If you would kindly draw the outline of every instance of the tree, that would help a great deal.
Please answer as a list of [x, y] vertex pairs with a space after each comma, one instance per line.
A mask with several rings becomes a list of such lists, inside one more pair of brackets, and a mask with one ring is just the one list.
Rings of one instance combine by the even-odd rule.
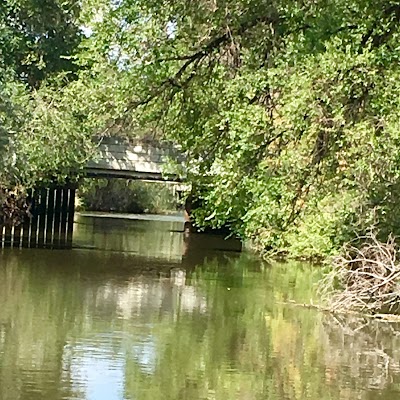
[[383, 231], [395, 230], [399, 224], [393, 210], [399, 187], [398, 155], [398, 49], [400, 8], [396, 2], [355, 0], [349, 2], [320, 0], [315, 2], [247, 0], [207, 0], [194, 2], [136, 1], [123, 0], [108, 7], [102, 1], [102, 21], [93, 26], [92, 49], [99, 51], [119, 70], [125, 92], [127, 116], [134, 113], [140, 124], [152, 127], [156, 121], [168, 138], [179, 142], [188, 154], [190, 176], [201, 204], [196, 214], [198, 224], [216, 227], [227, 225], [244, 238], [251, 238], [262, 249], [268, 248], [299, 255], [313, 256], [329, 252], [357, 232], [362, 232], [375, 221]]
[[89, 146], [88, 134], [79, 122], [80, 116], [76, 107], [71, 107], [69, 93], [73, 90], [66, 87], [67, 83], [76, 80], [80, 67], [75, 63], [74, 56], [81, 41], [82, 35], [79, 18], [80, 6], [77, 0], [60, 1], [56, 0], [5, 0], [0, 6], [0, 110], [0, 132], [1, 174], [0, 183], [4, 185], [22, 184], [32, 186], [42, 182], [56, 179], [64, 180], [84, 165]]
[[[395, 210], [400, 188], [399, 175], [399, 50], [398, 46], [400, 7], [395, 1], [337, 0], [300, 1], [296, 0], [200, 0], [195, 2], [155, 0], [87, 0], [82, 3], [80, 21], [91, 34], [81, 42], [75, 61], [80, 67], [76, 81], [49, 86], [44, 97], [58, 112], [64, 143], [79, 143], [77, 129], [86, 134], [149, 131], [179, 143], [188, 155], [189, 180], [193, 183], [195, 197], [202, 206], [194, 212], [198, 226], [229, 226], [236, 234], [253, 241], [260, 250], [274, 249], [280, 252], [311, 257], [331, 252], [344, 241], [376, 223], [383, 234], [398, 229], [399, 223]], [[41, 169], [44, 175], [57, 169], [47, 164]], [[37, 133], [49, 119], [43, 118], [36, 128]], [[79, 145], [71, 145], [72, 153], [79, 151]]]
[[70, 58], [76, 51], [81, 39], [81, 31], [77, 23], [80, 9], [78, 0], [61, 1], [57, 0], [4, 0], [0, 6], [0, 58], [2, 66], [14, 70], [19, 79], [33, 88], [37, 88], [44, 79], [61, 71], [76, 72], [77, 67]]

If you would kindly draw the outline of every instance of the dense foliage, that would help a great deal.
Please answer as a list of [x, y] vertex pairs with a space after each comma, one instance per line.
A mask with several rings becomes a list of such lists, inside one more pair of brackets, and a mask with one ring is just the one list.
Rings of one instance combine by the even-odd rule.
[[13, 69], [20, 80], [35, 88], [39, 87], [42, 81], [50, 76], [62, 71], [72, 72], [78, 68], [71, 61], [70, 56], [74, 54], [81, 39], [81, 33], [79, 27], [76, 23], [80, 9], [78, 0], [3, 0], [0, 6], [0, 66]]
[[[25, 180], [66, 175], [65, 171], [79, 171], [90, 151], [90, 135], [102, 133], [150, 132], [177, 141], [188, 155], [188, 178], [193, 184], [193, 195], [201, 206], [194, 212], [198, 226], [228, 227], [244, 238], [250, 238], [259, 250], [271, 250], [298, 256], [312, 257], [331, 253], [344, 241], [374, 225], [384, 235], [400, 228], [395, 206], [399, 193], [399, 116], [400, 66], [399, 30], [400, 6], [396, 1], [338, 0], [299, 1], [295, 0], [200, 0], [195, 2], [155, 0], [84, 0], [79, 10], [60, 20], [60, 32], [71, 35], [67, 43], [79, 43], [79, 50], [66, 49], [64, 60], [73, 60], [73, 68], [62, 66], [60, 76], [55, 80], [51, 66], [51, 76], [29, 99], [27, 122], [19, 129], [19, 159]], [[18, 114], [18, 108], [5, 105], [8, 115]], [[74, 71], [74, 80], [65, 79], [67, 69]], [[82, 38], [77, 26], [83, 26], [87, 36]], [[15, 68], [16, 77], [25, 82], [19, 69]]]
[[54, 0], [39, 1], [35, 0], [4, 0], [0, 6], [0, 145], [2, 174], [1, 179], [3, 184], [14, 184], [32, 185], [58, 177], [64, 180], [71, 170], [79, 168], [85, 151], [84, 141], [75, 116], [69, 106], [70, 102], [66, 95], [70, 89], [66, 88], [66, 93], [60, 93], [60, 88], [75, 79], [79, 66], [74, 63], [72, 56], [76, 53], [82, 36], [79, 26], [79, 9], [77, 0], [60, 1]]
[[123, 179], [92, 179], [88, 178], [80, 183], [78, 194], [80, 201], [80, 206], [81, 210], [112, 212], [135, 213], [165, 214], [177, 211], [180, 207], [178, 196], [170, 185], [158, 182], [151, 182], [131, 181]]

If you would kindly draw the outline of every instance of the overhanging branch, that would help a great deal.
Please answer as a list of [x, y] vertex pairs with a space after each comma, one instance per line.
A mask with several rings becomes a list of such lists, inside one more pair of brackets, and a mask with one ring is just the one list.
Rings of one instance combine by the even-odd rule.
[[159, 96], [166, 90], [171, 87], [180, 88], [184, 88], [193, 75], [190, 76], [187, 81], [182, 82], [182, 78], [184, 75], [192, 65], [198, 66], [203, 60], [212, 55], [215, 51], [219, 51], [224, 44], [231, 40], [233, 35], [242, 35], [250, 29], [261, 23], [277, 24], [279, 21], [279, 16], [258, 16], [255, 18], [244, 21], [236, 30], [226, 32], [210, 40], [204, 47], [189, 55], [183, 55], [157, 60], [157, 62], [163, 62], [184, 61], [177, 72], [160, 83], [158, 87], [152, 89], [150, 94], [146, 98], [130, 103], [129, 110], [139, 106], [146, 105]]

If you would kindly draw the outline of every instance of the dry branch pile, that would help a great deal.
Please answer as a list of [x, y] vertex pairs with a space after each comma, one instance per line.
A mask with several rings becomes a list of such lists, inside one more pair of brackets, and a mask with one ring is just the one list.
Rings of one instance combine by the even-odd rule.
[[13, 226], [18, 226], [23, 222], [25, 218], [31, 216], [30, 211], [30, 206], [26, 193], [23, 189], [15, 188], [12, 190], [0, 187], [0, 228], [4, 225]]
[[400, 263], [396, 260], [397, 250], [394, 238], [390, 236], [385, 244], [380, 242], [371, 234], [366, 237], [363, 245], [359, 248], [349, 245], [345, 247], [343, 255], [335, 258], [332, 272], [328, 275], [323, 284], [327, 288], [330, 281], [330, 287], [336, 286], [331, 299], [331, 309], [339, 311], [352, 310], [373, 313], [398, 313], [400, 309]]

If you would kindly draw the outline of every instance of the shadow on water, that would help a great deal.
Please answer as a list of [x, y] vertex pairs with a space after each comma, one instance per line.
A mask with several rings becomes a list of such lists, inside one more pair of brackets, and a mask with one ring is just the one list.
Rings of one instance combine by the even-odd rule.
[[107, 400], [138, 399], [143, 400], [210, 399], [221, 400], [386, 399], [398, 399], [400, 392], [400, 326], [338, 317], [286, 304], [290, 299], [304, 304], [316, 299], [315, 284], [321, 276], [321, 270], [302, 263], [267, 265], [245, 253], [214, 250], [220, 246], [215, 238], [195, 240], [186, 247], [183, 233], [177, 232], [173, 221], [109, 222], [104, 223], [88, 217], [77, 225], [76, 244], [92, 248], [50, 251], [42, 250], [3, 250], [0, 254], [0, 400], [51, 400], [72, 399]]
[[90, 214], [78, 215], [75, 222], [73, 244], [75, 248], [131, 253], [140, 257], [155, 260], [162, 260], [175, 263], [182, 263], [187, 266], [193, 264], [196, 258], [198, 263], [203, 262], [205, 257], [212, 255], [219, 258], [225, 253], [241, 251], [241, 242], [234, 238], [225, 239], [225, 235], [217, 235], [190, 233], [184, 232], [184, 220], [182, 215], [164, 216], [149, 216], [137, 215], [126, 218], [122, 215], [104, 215], [96, 213], [91, 216]]

